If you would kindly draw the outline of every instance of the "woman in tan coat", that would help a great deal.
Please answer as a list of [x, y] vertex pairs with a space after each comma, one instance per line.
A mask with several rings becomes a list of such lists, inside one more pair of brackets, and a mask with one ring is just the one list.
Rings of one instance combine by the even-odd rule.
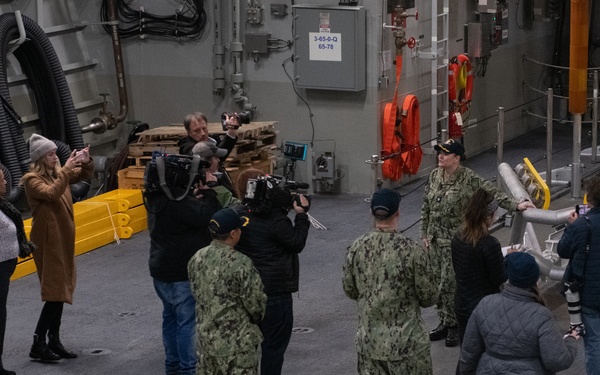
[[[74, 358], [78, 355], [65, 349], [60, 340], [59, 333], [64, 302], [72, 304], [76, 278], [74, 255], [75, 231], [72, 198], [69, 185], [91, 177], [94, 169], [93, 163], [89, 156], [89, 148], [73, 151], [63, 167], [56, 154], [57, 147], [55, 143], [37, 134], [33, 134], [28, 141], [32, 163], [28, 173], [23, 176], [22, 181], [24, 185], [28, 203], [32, 211], [33, 221], [30, 238], [37, 246], [37, 251], [33, 255], [41, 287], [41, 298], [45, 303], [35, 330], [34, 341], [29, 354], [31, 358], [47, 361], [53, 361], [63, 358]], [[46, 335], [48, 335], [48, 344], [46, 344]]]

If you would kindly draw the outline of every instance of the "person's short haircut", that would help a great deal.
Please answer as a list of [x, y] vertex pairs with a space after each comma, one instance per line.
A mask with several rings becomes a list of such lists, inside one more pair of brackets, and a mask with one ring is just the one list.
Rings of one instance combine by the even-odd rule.
[[587, 180], [586, 180], [584, 185], [587, 195], [587, 199], [594, 207], [598, 207], [600, 204], [600, 176], [594, 176]]
[[200, 120], [204, 120], [208, 125], [208, 120], [206, 116], [201, 112], [195, 112], [185, 116], [184, 119], [183, 124], [186, 131], [189, 131], [191, 122], [195, 119]]
[[211, 232], [212, 237], [214, 240], [223, 241], [227, 240], [227, 239], [229, 236], [230, 232], [222, 234], [219, 234]]

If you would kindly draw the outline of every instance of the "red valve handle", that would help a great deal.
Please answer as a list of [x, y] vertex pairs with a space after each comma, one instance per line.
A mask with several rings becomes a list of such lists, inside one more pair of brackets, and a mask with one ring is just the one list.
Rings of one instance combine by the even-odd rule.
[[407, 46], [411, 49], [413, 49], [416, 45], [416, 41], [414, 37], [410, 37], [407, 41]]

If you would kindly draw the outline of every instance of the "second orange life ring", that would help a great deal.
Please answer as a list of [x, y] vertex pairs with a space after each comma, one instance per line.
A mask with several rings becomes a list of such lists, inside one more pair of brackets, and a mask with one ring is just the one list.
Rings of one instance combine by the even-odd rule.
[[449, 66], [449, 82], [448, 87], [449, 101], [454, 106], [453, 110], [462, 113], [466, 112], [472, 99], [473, 89], [473, 77], [472, 66], [468, 56], [461, 54], [451, 59]]

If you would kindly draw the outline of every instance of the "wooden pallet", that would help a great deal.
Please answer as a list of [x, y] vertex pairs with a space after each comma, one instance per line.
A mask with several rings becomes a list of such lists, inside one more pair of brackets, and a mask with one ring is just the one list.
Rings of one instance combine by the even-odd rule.
[[[263, 160], [266, 158], [265, 154], [271, 151], [276, 146], [276, 133], [274, 128], [275, 122], [272, 121], [268, 122], [257, 122], [242, 125], [238, 130], [238, 140], [226, 162], [226, 166], [230, 163], [238, 164], [245, 163], [257, 160]], [[150, 129], [140, 133], [138, 141], [129, 145], [129, 159], [135, 159], [135, 166], [143, 166], [150, 160], [153, 151], [159, 151], [169, 153], [179, 153], [179, 148], [177, 142], [187, 134], [182, 125], [171, 125]], [[208, 123], [209, 134], [215, 137], [225, 134], [220, 123]]]
[[151, 155], [155, 151], [159, 151], [164, 153], [168, 153], [179, 154], [179, 147], [177, 141], [167, 140], [155, 142], [149, 142], [145, 143], [141, 142], [133, 143], [129, 144], [129, 156], [133, 157], [137, 157]]

